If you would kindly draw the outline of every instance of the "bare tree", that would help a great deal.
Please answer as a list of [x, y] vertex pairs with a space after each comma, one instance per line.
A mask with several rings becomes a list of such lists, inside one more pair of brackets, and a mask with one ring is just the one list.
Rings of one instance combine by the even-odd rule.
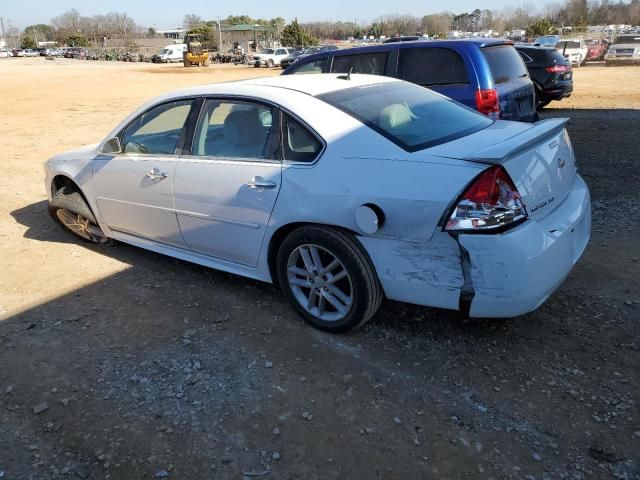
[[204, 19], [199, 16], [195, 14], [186, 14], [183, 21], [183, 26], [185, 29], [189, 29], [195, 26], [204, 24], [205, 23]]

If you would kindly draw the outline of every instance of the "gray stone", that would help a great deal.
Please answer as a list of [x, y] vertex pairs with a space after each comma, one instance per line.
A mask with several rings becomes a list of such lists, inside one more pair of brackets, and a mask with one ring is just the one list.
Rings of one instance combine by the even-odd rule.
[[538, 453], [534, 453], [532, 456], [533, 460], [537, 461], [538, 462], [542, 461], [542, 456]]
[[400, 418], [396, 416], [396, 417], [393, 418], [394, 423], [398, 425], [400, 425], [402, 422]]
[[47, 402], [41, 402], [33, 407], [33, 413], [38, 414], [39, 414], [47, 410], [48, 410], [48, 406]]

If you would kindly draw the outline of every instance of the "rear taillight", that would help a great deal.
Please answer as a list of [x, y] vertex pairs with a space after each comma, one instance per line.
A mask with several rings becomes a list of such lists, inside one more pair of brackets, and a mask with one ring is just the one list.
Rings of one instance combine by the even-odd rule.
[[453, 210], [446, 224], [445, 230], [455, 232], [479, 232], [497, 230], [517, 223], [525, 219], [527, 215], [525, 207], [521, 200], [520, 194], [505, 169], [501, 166], [493, 166], [482, 173], [474, 180], [461, 196], [457, 204]]
[[553, 66], [545, 68], [547, 72], [552, 73], [556, 73], [565, 72], [571, 70], [571, 66], [561, 65], [555, 65]]
[[494, 119], [498, 119], [500, 113], [497, 90], [493, 89], [481, 89], [476, 91], [476, 108], [479, 112], [489, 116]]

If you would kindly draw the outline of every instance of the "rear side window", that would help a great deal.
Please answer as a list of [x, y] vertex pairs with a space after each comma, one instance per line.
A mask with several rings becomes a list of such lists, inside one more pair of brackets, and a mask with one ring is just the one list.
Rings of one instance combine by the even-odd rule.
[[351, 71], [353, 73], [381, 75], [384, 74], [387, 58], [387, 53], [382, 52], [380, 53], [369, 53], [353, 55], [347, 55], [335, 56], [333, 61], [332, 72], [335, 73], [347, 73]]
[[522, 59], [515, 49], [515, 48], [509, 45], [499, 45], [501, 46], [486, 47], [481, 49], [489, 65], [495, 83], [500, 84], [507, 83], [516, 79], [525, 77], [528, 75], [526, 67]]
[[402, 79], [423, 86], [429, 86], [453, 84], [468, 84], [469, 82], [463, 59], [457, 52], [447, 48], [406, 48], [401, 50], [400, 57], [400, 69], [399, 73]]
[[284, 125], [282, 138], [283, 142], [283, 156], [284, 160], [299, 162], [313, 162], [322, 148], [321, 142], [306, 128], [301, 123], [286, 114], [284, 117]]

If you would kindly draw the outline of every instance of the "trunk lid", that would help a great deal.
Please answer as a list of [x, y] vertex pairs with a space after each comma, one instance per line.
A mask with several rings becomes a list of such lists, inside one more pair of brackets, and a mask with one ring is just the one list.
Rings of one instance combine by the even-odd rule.
[[494, 165], [498, 164], [504, 167], [520, 192], [530, 218], [540, 218], [546, 215], [562, 202], [572, 187], [577, 171], [573, 149], [565, 125], [568, 119], [553, 119], [530, 124], [498, 122], [485, 129], [463, 138], [429, 149], [429, 153], [438, 156]]

